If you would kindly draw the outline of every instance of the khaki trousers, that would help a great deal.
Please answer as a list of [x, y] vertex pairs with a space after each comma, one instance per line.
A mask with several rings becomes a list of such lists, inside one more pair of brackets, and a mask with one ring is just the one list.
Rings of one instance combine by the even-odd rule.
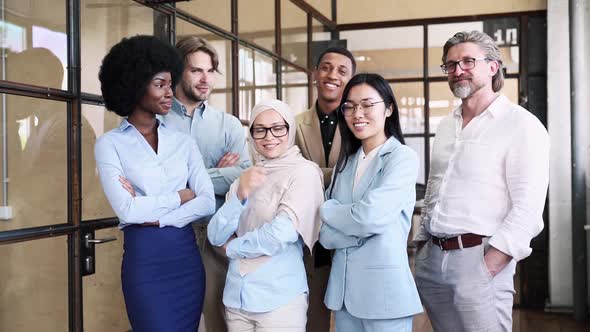
[[196, 239], [203, 263], [205, 267], [206, 281], [205, 294], [203, 312], [199, 332], [227, 332], [227, 328], [224, 317], [225, 308], [222, 301], [225, 283], [229, 262], [226, 256], [218, 248], [211, 245], [207, 238], [207, 224], [192, 224], [196, 235]]
[[258, 313], [254, 313], [239, 309], [230, 308], [226, 308], [226, 319], [229, 332], [273, 332], [277, 331], [286, 332], [305, 332], [306, 321], [307, 319], [306, 314], [308, 306], [307, 294], [301, 294], [293, 299], [287, 304], [270, 312]]

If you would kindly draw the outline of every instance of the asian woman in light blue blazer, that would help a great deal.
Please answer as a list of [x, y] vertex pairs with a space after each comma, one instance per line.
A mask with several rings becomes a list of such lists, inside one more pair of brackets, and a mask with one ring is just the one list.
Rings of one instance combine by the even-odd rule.
[[342, 141], [341, 151], [331, 184], [326, 193], [326, 202], [319, 208], [323, 225], [320, 232], [320, 242], [326, 249], [334, 249], [333, 261], [325, 301], [326, 306], [335, 312], [336, 331], [406, 331], [411, 332], [413, 315], [422, 312], [422, 307], [409, 265], [406, 247], [415, 201], [415, 185], [418, 169], [418, 159], [416, 153], [405, 145], [401, 132], [398, 109], [392, 90], [387, 81], [377, 74], [358, 74], [349, 81], [344, 91], [338, 118]]

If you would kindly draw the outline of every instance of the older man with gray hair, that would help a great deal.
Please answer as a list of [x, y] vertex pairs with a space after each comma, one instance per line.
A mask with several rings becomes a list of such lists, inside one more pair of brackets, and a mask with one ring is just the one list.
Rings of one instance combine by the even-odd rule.
[[462, 100], [462, 104], [442, 120], [438, 128], [432, 152], [431, 172], [428, 180], [422, 219], [414, 239], [418, 247], [416, 258], [416, 280], [419, 291], [435, 331], [512, 331], [513, 280], [516, 263], [531, 254], [530, 242], [543, 228], [542, 216], [548, 183], [549, 165], [549, 138], [546, 130], [536, 117], [523, 108], [511, 102], [499, 92], [503, 85], [502, 61], [499, 49], [488, 35], [477, 31], [457, 33], [444, 44], [441, 69], [448, 77], [448, 84], [453, 94]]

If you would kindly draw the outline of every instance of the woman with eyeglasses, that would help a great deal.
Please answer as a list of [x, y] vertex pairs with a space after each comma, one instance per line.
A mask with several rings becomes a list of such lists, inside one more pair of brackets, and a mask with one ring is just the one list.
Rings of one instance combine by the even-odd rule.
[[230, 261], [223, 297], [223, 302], [226, 308], [226, 321], [229, 331], [305, 331], [308, 302], [307, 298], [308, 288], [303, 259], [303, 247], [311, 249], [318, 238], [320, 224], [318, 210], [323, 201], [323, 174], [316, 164], [303, 158], [298, 147], [294, 145], [296, 123], [288, 105], [278, 100], [267, 100], [259, 103], [252, 109], [250, 120], [250, 143], [254, 157], [254, 166], [244, 171], [240, 178], [233, 183], [226, 197], [226, 202], [213, 217], [208, 226], [208, 239], [214, 245], [222, 248]]
[[419, 167], [417, 154], [405, 145], [400, 126], [398, 108], [390, 84], [377, 74], [358, 74], [349, 81], [344, 90], [340, 110], [338, 114], [342, 143], [340, 153], [331, 184], [326, 193], [326, 202], [319, 208], [322, 224], [319, 241], [326, 249], [334, 249], [331, 272], [325, 299], [326, 306], [335, 312], [336, 331], [412, 331], [412, 316], [423, 311], [420, 300], [410, 269], [406, 249], [415, 201], [415, 184]]

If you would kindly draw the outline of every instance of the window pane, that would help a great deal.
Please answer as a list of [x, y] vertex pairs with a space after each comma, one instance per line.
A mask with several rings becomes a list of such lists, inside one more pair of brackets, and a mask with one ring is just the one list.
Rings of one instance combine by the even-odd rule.
[[96, 219], [116, 217], [109, 203], [104, 195], [96, 167], [94, 155], [94, 146], [96, 139], [112, 129], [118, 127], [122, 119], [113, 112], [107, 111], [104, 107], [91, 105], [83, 104], [82, 109], [82, 179], [82, 220], [86, 221]]
[[[331, 35], [325, 26], [316, 19], [312, 19], [312, 37], [311, 50], [310, 69], [314, 69], [316, 68], [319, 56], [323, 51], [329, 47], [331, 43], [337, 43], [331, 41]], [[317, 97], [317, 89], [314, 87], [312, 90], [312, 100], [316, 101]]]
[[281, 28], [282, 53], [282, 57], [307, 69], [307, 14], [289, 1], [283, 1], [281, 4]]
[[60, 89], [67, 90], [67, 46], [66, 17], [66, 8], [64, 0], [55, 0], [37, 1], [33, 6], [29, 1], [10, 0], [3, 1], [2, 14], [5, 20], [0, 20], [0, 31], [2, 31], [1, 54], [1, 60], [6, 62], [6, 72], [0, 72], [0, 79]]
[[315, 19], [312, 19], [312, 40], [315, 41], [329, 41], [331, 38], [329, 30], [319, 21]]
[[275, 52], [275, 11], [274, 0], [249, 0], [247, 1], [238, 1], [238, 28], [240, 38], [257, 44], [271, 51]]
[[12, 216], [5, 221], [0, 221], [0, 231], [62, 223], [67, 223], [67, 186], [68, 182], [67, 171], [67, 104], [62, 102], [10, 95], [0, 94], [0, 98], [6, 100], [6, 128], [7, 146], [6, 159], [0, 157], [0, 161], [7, 166], [6, 191], [2, 190], [2, 198], [6, 200], [6, 204], [12, 211]]
[[276, 98], [276, 90], [277, 86], [275, 69], [275, 61], [271, 58], [257, 51], [244, 47], [240, 47], [239, 54], [239, 68], [240, 72], [239, 77], [240, 91], [239, 102], [240, 106], [239, 113], [239, 118], [243, 120], [249, 120], [250, 111], [257, 102], [263, 99]]
[[214, 1], [208, 0], [192, 0], [185, 2], [177, 2], [176, 7], [187, 12], [193, 16], [197, 17], [215, 25], [228, 31], [231, 31], [231, 0], [218, 0]]
[[461, 100], [453, 96], [452, 92], [450, 90], [447, 82], [436, 82], [430, 84], [429, 118], [430, 133], [435, 133], [441, 120], [461, 104]]
[[424, 106], [425, 102], [424, 97], [423, 82], [417, 82], [415, 83], [394, 83], [390, 84], [394, 92], [398, 106], [400, 115], [400, 122], [403, 134], [407, 134], [424, 133]]
[[406, 145], [411, 148], [417, 153], [419, 160], [419, 170], [417, 179], [417, 183], [421, 184], [425, 184], [425, 157], [424, 150], [425, 142], [423, 137], [406, 137], [405, 140]]
[[140, 34], [153, 35], [154, 22], [152, 9], [129, 0], [81, 0], [81, 62], [82, 66], [81, 77], [82, 91], [101, 95], [98, 73], [102, 60], [111, 47], [117, 43], [124, 37], [128, 37]]
[[209, 103], [218, 110], [232, 113], [232, 107], [231, 90], [232, 86], [231, 75], [232, 71], [231, 64], [231, 41], [223, 38], [206, 30], [179, 19], [176, 23], [177, 35], [176, 40], [188, 35], [194, 35], [205, 39], [212, 44], [217, 52], [219, 60], [219, 64], [218, 68], [221, 73], [216, 73], [215, 78], [214, 88], [209, 98]]
[[289, 105], [295, 115], [308, 109], [308, 94], [307, 81], [308, 83], [307, 73], [295, 70], [293, 67], [287, 66], [282, 66], [282, 100]]
[[65, 236], [18, 243], [0, 246], [0, 257], [2, 257], [3, 266], [0, 270], [0, 294], [0, 331], [36, 331], [59, 332], [68, 331], [68, 269], [67, 240]]
[[340, 32], [341, 38], [347, 40], [348, 49], [353, 53], [357, 62], [357, 72], [368, 72], [377, 73], [387, 78], [410, 78], [423, 76], [423, 27], [419, 26], [414, 27], [392, 28], [363, 30], [347, 31]]

